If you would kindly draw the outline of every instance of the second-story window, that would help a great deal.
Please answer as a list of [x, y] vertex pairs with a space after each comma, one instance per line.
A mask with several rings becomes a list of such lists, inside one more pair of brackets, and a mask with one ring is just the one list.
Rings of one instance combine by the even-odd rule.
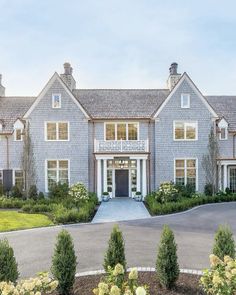
[[175, 121], [174, 124], [174, 140], [197, 140], [197, 122], [191, 122]]
[[181, 94], [181, 108], [190, 108], [190, 95], [188, 94], [183, 94], [185, 93]]
[[126, 123], [120, 122], [118, 123], [105, 123], [105, 139], [108, 140], [138, 140], [138, 123]]
[[68, 141], [69, 139], [69, 123], [67, 122], [46, 122], [46, 135], [45, 137], [46, 141]]
[[227, 140], [227, 128], [226, 127], [222, 127], [221, 129], [220, 127], [220, 140]]
[[14, 134], [14, 140], [17, 141], [22, 141], [23, 139], [23, 130], [21, 129], [15, 129]]
[[61, 108], [61, 94], [52, 94], [52, 108]]

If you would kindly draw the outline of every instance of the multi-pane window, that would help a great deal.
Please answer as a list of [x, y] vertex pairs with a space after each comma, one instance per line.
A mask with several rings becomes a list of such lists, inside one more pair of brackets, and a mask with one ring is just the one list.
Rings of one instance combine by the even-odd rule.
[[52, 108], [61, 108], [61, 94], [52, 94]]
[[189, 122], [175, 121], [174, 124], [174, 140], [197, 140], [197, 122]]
[[106, 123], [105, 126], [105, 133], [106, 131], [105, 138], [107, 140], [138, 140], [138, 123]]
[[60, 182], [61, 184], [65, 183], [69, 184], [69, 165], [68, 160], [48, 160], [47, 163], [47, 186], [48, 190], [55, 184]]
[[190, 108], [190, 95], [188, 94], [181, 94], [181, 108]]
[[194, 186], [196, 189], [196, 177], [197, 173], [196, 169], [196, 159], [176, 159], [175, 162], [175, 183], [178, 184], [183, 185], [190, 184]]
[[15, 137], [15, 141], [22, 141], [23, 137], [23, 130], [21, 129], [15, 129], [14, 133]]
[[19, 189], [23, 190], [24, 188], [24, 172], [21, 170], [14, 170], [14, 185], [18, 187]]
[[61, 141], [65, 141], [69, 140], [69, 126], [68, 122], [46, 122], [46, 140], [49, 141], [56, 141], [60, 140]]

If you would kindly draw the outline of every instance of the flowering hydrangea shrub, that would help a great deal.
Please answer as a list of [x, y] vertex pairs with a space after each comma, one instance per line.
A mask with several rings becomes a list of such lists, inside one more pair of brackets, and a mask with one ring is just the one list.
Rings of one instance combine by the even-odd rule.
[[163, 203], [172, 201], [176, 201], [179, 195], [179, 191], [178, 190], [175, 186], [173, 182], [165, 182], [161, 183], [157, 192], [156, 193], [156, 198], [157, 202]]
[[50, 293], [54, 291], [57, 287], [58, 286], [58, 282], [57, 281], [50, 278], [48, 273], [40, 273], [38, 277], [20, 281], [20, 282], [15, 285], [11, 282], [0, 282], [0, 295], [38, 295]]
[[200, 281], [203, 288], [206, 293], [210, 295], [227, 295], [236, 294], [236, 260], [234, 260], [228, 256], [224, 256], [224, 260], [219, 259], [216, 255], [212, 254], [210, 257], [210, 264], [211, 266], [209, 270], [208, 269], [203, 271], [203, 275]]
[[138, 281], [138, 273], [136, 268], [131, 269], [131, 270], [128, 276], [128, 280], [126, 282], [125, 279], [125, 272], [124, 268], [121, 264], [117, 264], [113, 270], [111, 267], [109, 267], [107, 276], [97, 285], [99, 286], [92, 291], [96, 295], [147, 295], [149, 294], [147, 286], [138, 286], [137, 279]]
[[77, 183], [70, 187], [69, 192], [69, 196], [76, 202], [85, 202], [89, 201], [89, 195], [88, 191], [83, 183]]

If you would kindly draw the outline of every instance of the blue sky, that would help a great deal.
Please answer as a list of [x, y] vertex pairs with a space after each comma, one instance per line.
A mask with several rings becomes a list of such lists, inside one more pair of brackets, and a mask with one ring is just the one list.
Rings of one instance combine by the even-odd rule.
[[236, 5], [235, 0], [230, 1], [206, 0], [155, 0], [116, 0], [11, 0], [0, 0], [0, 71], [3, 75], [3, 82], [7, 89], [7, 95], [37, 95], [50, 77], [56, 71], [60, 73], [63, 71], [62, 64], [68, 60], [74, 68], [74, 74], [79, 88], [165, 88], [169, 65], [174, 61], [178, 62], [180, 72], [186, 71], [204, 94], [236, 94], [236, 19], [235, 15]]

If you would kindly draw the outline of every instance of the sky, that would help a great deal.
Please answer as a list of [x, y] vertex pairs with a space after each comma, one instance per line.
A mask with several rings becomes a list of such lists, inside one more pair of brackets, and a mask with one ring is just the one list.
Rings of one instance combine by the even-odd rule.
[[70, 62], [73, 68], [73, 73], [77, 83], [77, 88], [166, 88], [166, 82], [169, 72], [169, 67], [172, 62], [178, 62], [180, 73], [187, 72], [204, 95], [222, 95], [236, 95], [236, 19], [235, 15], [236, 5], [236, 0], [137, 0], [6, 0], [0, 0], [0, 72], [3, 76], [3, 83], [6, 88], [6, 95], [38, 95], [54, 72], [63, 73], [63, 62]]

